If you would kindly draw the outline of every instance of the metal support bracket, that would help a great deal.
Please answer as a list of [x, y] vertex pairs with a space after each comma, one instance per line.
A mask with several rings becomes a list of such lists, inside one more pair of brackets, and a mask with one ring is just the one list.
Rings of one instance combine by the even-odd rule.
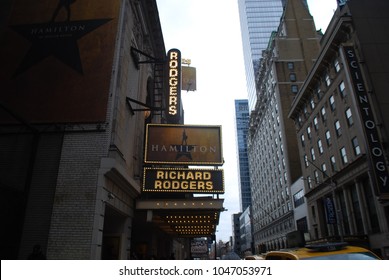
[[[126, 96], [126, 101], [132, 115], [134, 115], [135, 112], [140, 111], [144, 111], [142, 112], [148, 111], [152, 112], [156, 111], [160, 111], [164, 109], [160, 107], [156, 107], [150, 106], [137, 100], [127, 97]], [[143, 108], [138, 108], [136, 109], [132, 107], [131, 103], [134, 103], [143, 106]]]
[[[163, 60], [157, 59], [151, 56], [140, 50], [133, 47], [131, 47], [131, 55], [138, 70], [139, 68], [139, 64], [156, 63], [162, 63], [165, 61]], [[141, 56], [143, 56], [147, 58], [146, 60], [141, 60]]]

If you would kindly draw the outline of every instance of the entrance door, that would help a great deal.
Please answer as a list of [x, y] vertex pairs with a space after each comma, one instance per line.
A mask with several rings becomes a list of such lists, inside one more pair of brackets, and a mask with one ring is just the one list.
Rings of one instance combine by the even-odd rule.
[[104, 220], [103, 237], [102, 250], [102, 254], [101, 258], [106, 260], [111, 259], [121, 259], [121, 253], [122, 243], [121, 236], [123, 236], [125, 228], [124, 226], [126, 219], [126, 217], [114, 209], [106, 205]]

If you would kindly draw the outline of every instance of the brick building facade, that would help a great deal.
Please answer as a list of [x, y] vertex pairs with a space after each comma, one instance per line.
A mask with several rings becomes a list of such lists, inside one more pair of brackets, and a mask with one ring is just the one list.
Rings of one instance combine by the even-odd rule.
[[161, 122], [162, 112], [151, 112], [151, 116], [145, 115], [143, 111], [133, 111], [141, 105], [128, 102], [133, 99], [149, 106], [161, 105], [154, 99], [155, 63], [138, 64], [144, 53], [158, 61], [163, 61], [166, 56], [156, 1], [76, 1], [67, 7], [56, 6], [55, 1], [43, 1], [35, 5], [26, 1], [13, 5], [11, 0], [0, 3], [2, 30], [1, 62], [0, 123], [0, 179], [2, 231], [0, 241], [2, 259], [27, 259], [35, 244], [40, 244], [48, 259], [131, 259], [132, 240], [135, 199], [140, 193], [140, 182], [143, 160], [144, 127], [147, 122]]

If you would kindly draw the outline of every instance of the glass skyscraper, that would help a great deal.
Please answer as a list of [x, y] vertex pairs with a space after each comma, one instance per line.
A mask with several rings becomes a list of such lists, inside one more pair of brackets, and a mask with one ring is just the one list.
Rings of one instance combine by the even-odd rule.
[[236, 127], [238, 151], [238, 164], [239, 172], [240, 194], [240, 201], [241, 211], [243, 212], [247, 207], [251, 205], [251, 199], [250, 180], [248, 160], [247, 147], [247, 141], [249, 122], [249, 116], [248, 99], [240, 99], [235, 101], [235, 107]]
[[243, 50], [246, 76], [246, 83], [248, 94], [248, 102], [250, 111], [254, 109], [257, 98], [256, 96], [255, 75], [259, 67], [259, 62], [262, 56], [262, 51], [266, 49], [272, 32], [277, 30], [278, 28], [283, 11], [283, 3], [286, 0], [238, 0]]

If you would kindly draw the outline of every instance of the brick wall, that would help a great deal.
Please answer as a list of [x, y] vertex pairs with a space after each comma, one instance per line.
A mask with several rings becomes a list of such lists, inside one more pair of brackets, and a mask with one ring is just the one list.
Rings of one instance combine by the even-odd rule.
[[58, 175], [57, 187], [54, 200], [53, 210], [47, 254], [48, 258], [53, 259], [91, 259], [91, 251], [92, 233], [94, 228], [95, 208], [96, 202], [98, 170], [99, 170], [101, 157], [106, 156], [108, 139], [107, 141], [107, 132], [81, 132], [65, 134], [64, 139], [62, 153]]

